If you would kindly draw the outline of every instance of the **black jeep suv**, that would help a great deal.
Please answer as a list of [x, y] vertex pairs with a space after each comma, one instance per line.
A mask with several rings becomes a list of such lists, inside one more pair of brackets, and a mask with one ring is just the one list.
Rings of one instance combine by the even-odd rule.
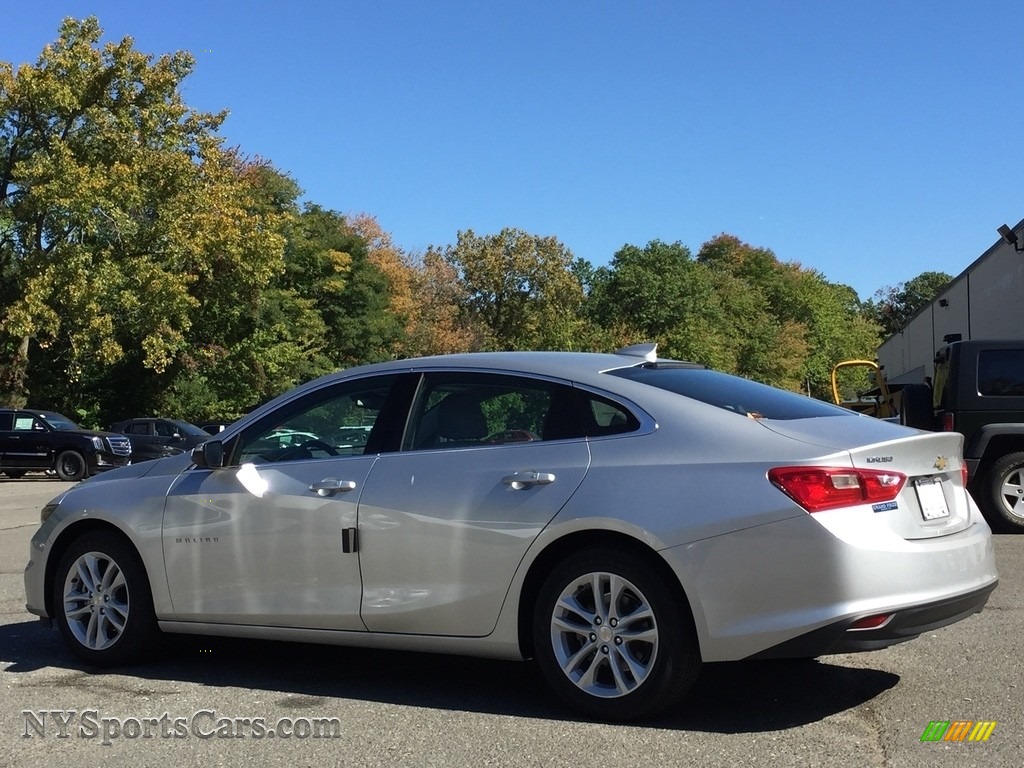
[[27, 472], [52, 470], [63, 480], [73, 481], [82, 479], [97, 472], [128, 464], [132, 445], [127, 437], [103, 432], [85, 430], [63, 415], [54, 412], [30, 409], [0, 408], [0, 468], [8, 477], [19, 478]]
[[964, 456], [967, 462], [972, 495], [992, 523], [1024, 532], [1024, 340], [971, 340], [950, 343], [938, 349], [935, 359], [934, 389], [931, 393], [931, 410], [925, 398], [922, 410], [912, 402], [924, 385], [914, 385], [911, 392], [904, 391], [904, 412], [923, 414], [905, 421], [911, 426], [937, 430], [956, 431], [964, 435]]

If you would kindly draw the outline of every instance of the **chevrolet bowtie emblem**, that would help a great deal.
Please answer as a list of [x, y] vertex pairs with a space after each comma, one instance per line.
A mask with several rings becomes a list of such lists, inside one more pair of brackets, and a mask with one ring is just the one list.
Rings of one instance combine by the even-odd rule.
[[948, 464], [948, 460], [942, 456], [938, 456], [936, 460], [933, 465], [935, 469], [941, 471], [945, 470]]

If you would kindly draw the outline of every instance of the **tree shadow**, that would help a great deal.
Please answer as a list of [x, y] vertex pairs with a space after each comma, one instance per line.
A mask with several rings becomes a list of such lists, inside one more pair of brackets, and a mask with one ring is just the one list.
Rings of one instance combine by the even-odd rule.
[[[559, 704], [532, 663], [406, 652], [169, 634], [154, 661], [111, 671], [84, 666], [66, 651], [56, 630], [45, 630], [36, 621], [0, 626], [0, 661], [10, 664], [6, 673], [22, 674], [49, 667], [83, 672], [71, 685], [87, 692], [94, 677], [126, 676], [140, 679], [188, 682], [204, 686], [269, 690], [281, 694], [274, 703], [289, 710], [323, 706], [322, 698], [342, 698], [389, 704], [499, 715], [574, 721], [581, 719]], [[678, 710], [640, 725], [666, 729], [728, 734], [772, 731], [801, 726], [861, 705], [896, 685], [900, 678], [893, 673], [810, 660], [741, 662], [706, 665], [683, 705]]]

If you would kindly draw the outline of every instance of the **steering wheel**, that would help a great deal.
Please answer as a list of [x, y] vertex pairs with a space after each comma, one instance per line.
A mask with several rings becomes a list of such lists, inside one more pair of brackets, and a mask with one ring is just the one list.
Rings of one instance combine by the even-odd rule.
[[313, 450], [321, 450], [332, 456], [336, 456], [340, 454], [329, 444], [319, 439], [308, 439], [296, 448], [309, 452]]

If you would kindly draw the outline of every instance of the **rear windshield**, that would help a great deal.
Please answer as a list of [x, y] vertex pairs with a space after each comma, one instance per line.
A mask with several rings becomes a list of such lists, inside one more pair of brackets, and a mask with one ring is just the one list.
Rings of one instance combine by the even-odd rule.
[[783, 420], [854, 415], [851, 411], [815, 399], [716, 371], [703, 369], [641, 366], [610, 371], [610, 374], [660, 388], [749, 417]]

